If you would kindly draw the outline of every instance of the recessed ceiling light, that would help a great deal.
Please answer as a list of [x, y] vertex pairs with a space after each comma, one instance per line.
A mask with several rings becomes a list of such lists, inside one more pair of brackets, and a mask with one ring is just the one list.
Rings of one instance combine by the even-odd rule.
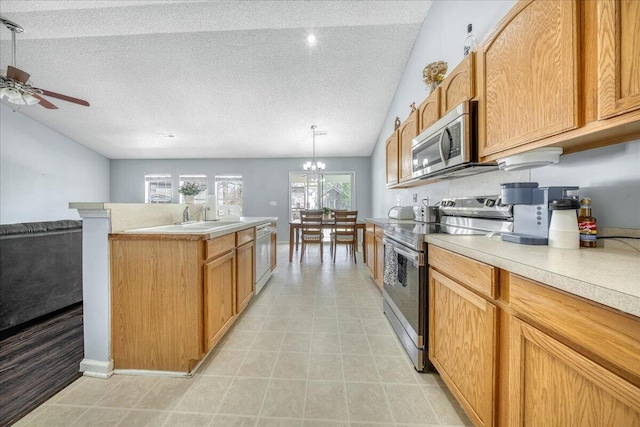
[[177, 137], [173, 134], [167, 133], [163, 134], [159, 134], [160, 137], [169, 139], [174, 138], [176, 138]]
[[317, 36], [313, 33], [309, 33], [306, 38], [306, 41], [309, 46], [314, 46], [317, 42]]

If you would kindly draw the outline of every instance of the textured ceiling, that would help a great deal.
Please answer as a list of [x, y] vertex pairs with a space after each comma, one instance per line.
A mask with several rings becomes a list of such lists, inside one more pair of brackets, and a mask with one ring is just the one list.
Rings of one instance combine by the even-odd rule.
[[[17, 67], [31, 74], [32, 85], [90, 101], [89, 108], [49, 98], [59, 109], [50, 111], [36, 105], [21, 108], [24, 114], [111, 159], [278, 157], [310, 157], [312, 149], [311, 124], [329, 134], [315, 137], [317, 157], [370, 155], [414, 43], [431, 1], [20, 1], [0, 0], [0, 14], [24, 27], [24, 33], [17, 35]], [[1, 27], [0, 65], [3, 75], [10, 60], [10, 31]], [[310, 30], [318, 35], [317, 45], [309, 48], [304, 40]], [[177, 137], [169, 140], [158, 135], [171, 133]]]

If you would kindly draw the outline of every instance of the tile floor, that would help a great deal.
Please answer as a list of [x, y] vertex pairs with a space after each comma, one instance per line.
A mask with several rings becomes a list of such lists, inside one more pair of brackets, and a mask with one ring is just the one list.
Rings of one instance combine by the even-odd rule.
[[360, 258], [357, 267], [350, 262], [343, 247], [338, 249], [336, 264], [332, 264], [326, 255], [324, 264], [319, 264], [318, 247], [310, 246], [304, 262], [288, 263], [288, 245], [278, 245], [278, 268], [261, 294], [255, 298], [224, 339], [209, 356], [192, 379], [114, 375], [107, 380], [82, 377], [18, 422], [16, 426], [266, 426], [298, 427], [472, 425], [436, 374], [419, 374], [414, 369], [381, 310], [381, 293], [370, 277]]

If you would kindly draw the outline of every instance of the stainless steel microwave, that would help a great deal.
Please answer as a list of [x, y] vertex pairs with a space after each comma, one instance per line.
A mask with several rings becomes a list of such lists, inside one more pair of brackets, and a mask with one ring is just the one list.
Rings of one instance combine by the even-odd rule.
[[477, 156], [477, 102], [470, 101], [460, 104], [412, 140], [412, 178], [429, 179], [433, 178], [444, 179], [475, 174], [499, 168], [495, 163], [479, 164]]

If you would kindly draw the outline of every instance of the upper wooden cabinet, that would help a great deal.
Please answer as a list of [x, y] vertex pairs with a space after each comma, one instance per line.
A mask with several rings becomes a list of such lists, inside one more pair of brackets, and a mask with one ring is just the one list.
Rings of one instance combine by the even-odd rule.
[[598, 76], [598, 119], [611, 117], [634, 110], [640, 109], [640, 3], [636, 0], [599, 0], [597, 4], [597, 12]]
[[397, 130], [386, 140], [386, 182], [387, 186], [391, 186], [398, 183], [398, 132]]
[[440, 117], [440, 89], [438, 86], [422, 103], [418, 108], [419, 116], [420, 119], [419, 132], [421, 132], [437, 121]]
[[475, 97], [475, 53], [472, 52], [461, 61], [448, 75], [444, 80], [439, 87], [440, 99], [440, 113], [438, 118], [443, 116], [455, 107], [463, 102], [471, 99]]
[[403, 122], [399, 129], [398, 157], [399, 159], [399, 182], [403, 182], [412, 179], [412, 157], [411, 153], [412, 141], [418, 134], [419, 118], [419, 112], [416, 108], [409, 116], [405, 122]]
[[640, 5], [639, 1], [619, 0], [585, 1], [567, 0], [520, 0], [478, 47], [476, 80], [479, 105], [479, 160], [485, 162], [537, 148], [548, 146], [562, 147], [565, 154], [637, 139], [640, 134], [640, 19]]
[[578, 6], [575, 0], [535, 1], [528, 0], [517, 3], [498, 25], [496, 30], [478, 48], [479, 76], [479, 153], [482, 157], [579, 127], [578, 112], [579, 51], [578, 36]]

